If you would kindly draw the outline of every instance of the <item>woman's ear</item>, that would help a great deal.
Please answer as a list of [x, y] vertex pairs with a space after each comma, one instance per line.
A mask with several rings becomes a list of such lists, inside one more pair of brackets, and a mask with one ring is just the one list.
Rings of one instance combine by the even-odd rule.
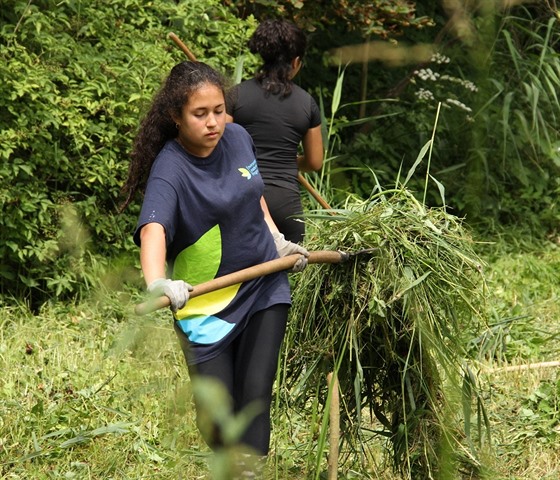
[[291, 73], [290, 78], [294, 78], [302, 67], [303, 63], [300, 57], [298, 56], [293, 59], [292, 58], [291, 65], [292, 70]]
[[171, 114], [172, 121], [174, 122], [175, 126], [177, 129], [178, 131], [180, 123], [181, 119], [175, 115], [173, 114]]

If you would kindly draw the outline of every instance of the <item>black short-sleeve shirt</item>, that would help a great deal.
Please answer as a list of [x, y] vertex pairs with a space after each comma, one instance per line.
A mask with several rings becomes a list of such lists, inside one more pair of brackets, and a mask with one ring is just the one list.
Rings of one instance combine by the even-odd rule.
[[298, 170], [296, 161], [298, 146], [308, 130], [321, 124], [321, 115], [316, 102], [310, 94], [294, 83], [291, 94], [285, 97], [268, 93], [254, 78], [240, 83], [232, 89], [228, 106], [228, 112], [233, 118], [235, 123], [242, 125], [250, 134], [256, 147], [258, 166], [265, 183], [297, 188], [297, 178]]

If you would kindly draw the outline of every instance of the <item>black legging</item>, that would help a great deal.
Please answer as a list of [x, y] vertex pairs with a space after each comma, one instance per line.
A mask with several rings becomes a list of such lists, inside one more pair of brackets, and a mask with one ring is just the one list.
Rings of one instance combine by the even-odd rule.
[[288, 240], [295, 243], [300, 243], [304, 240], [305, 225], [300, 217], [303, 212], [301, 200], [301, 196], [299, 191], [273, 185], [265, 185], [264, 196], [272, 218], [279, 230], [285, 237]]
[[[272, 397], [272, 389], [277, 369], [279, 352], [285, 334], [289, 305], [279, 304], [257, 313], [251, 318], [245, 328], [227, 348], [217, 357], [206, 362], [189, 366], [189, 373], [192, 378], [207, 376], [219, 380], [227, 389], [233, 400], [235, 414], [256, 399], [262, 408], [246, 430], [239, 443], [250, 447], [259, 455], [268, 455], [271, 429], [270, 412]], [[209, 435], [203, 427], [201, 431], [207, 444], [213, 449], [219, 449], [223, 444], [217, 425]], [[201, 411], [195, 398], [198, 421]]]

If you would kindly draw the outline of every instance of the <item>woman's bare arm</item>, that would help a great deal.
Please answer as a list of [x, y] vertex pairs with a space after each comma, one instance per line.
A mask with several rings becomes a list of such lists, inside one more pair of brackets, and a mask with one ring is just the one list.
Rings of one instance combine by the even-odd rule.
[[302, 140], [303, 150], [303, 155], [298, 157], [298, 169], [305, 172], [321, 170], [323, 163], [324, 151], [322, 138], [321, 125], [320, 125], [308, 130]]
[[158, 223], [148, 223], [141, 228], [140, 235], [141, 244], [140, 249], [140, 261], [145, 281], [147, 285], [159, 278], [166, 278], [166, 244], [164, 227]]

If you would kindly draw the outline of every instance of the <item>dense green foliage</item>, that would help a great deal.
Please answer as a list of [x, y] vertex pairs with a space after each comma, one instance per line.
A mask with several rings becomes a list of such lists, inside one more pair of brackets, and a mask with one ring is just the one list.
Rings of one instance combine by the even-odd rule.
[[227, 0], [223, 3], [234, 6], [239, 16], [244, 18], [250, 15], [260, 18], [282, 16], [293, 19], [297, 24], [310, 31], [318, 30], [322, 33], [334, 26], [341, 25], [346, 29], [365, 37], [374, 36], [385, 38], [400, 34], [406, 28], [421, 28], [432, 23], [431, 17], [425, 16], [417, 16], [415, 3], [405, 0], [375, 0], [367, 2], [359, 1], [333, 0], [320, 2], [316, 1], [288, 0]]
[[[557, 13], [545, 6], [521, 7], [505, 11], [487, 5], [477, 9], [445, 12], [432, 6], [424, 11], [436, 19], [436, 26], [428, 32], [408, 31], [398, 42], [427, 42], [433, 44], [434, 54], [430, 61], [395, 68], [377, 63], [370, 66], [364, 99], [368, 101], [360, 114], [358, 88], [351, 83], [366, 68], [358, 64], [346, 67], [342, 103], [334, 122], [341, 146], [333, 151], [332, 170], [338, 172], [335, 184], [341, 191], [338, 199], [342, 201], [348, 189], [367, 197], [375, 185], [371, 180], [371, 169], [384, 185], [393, 185], [400, 169], [406, 170], [413, 163], [419, 147], [431, 136], [433, 128], [437, 126], [431, 173], [445, 186], [447, 203], [460, 216], [466, 216], [468, 222], [486, 227], [499, 224], [524, 223], [538, 236], [557, 230], [559, 221], [558, 204], [560, 164], [558, 137], [560, 74], [560, 31]], [[441, 204], [440, 192], [434, 187], [427, 196], [430, 204]], [[347, 129], [348, 122], [362, 116], [363, 127]], [[415, 187], [420, 193], [424, 187], [421, 174]]]
[[3, 3], [0, 16], [0, 137], [2, 162], [0, 168], [0, 199], [3, 214], [0, 221], [0, 292], [28, 296], [33, 303], [41, 302], [45, 297], [73, 295], [97, 282], [100, 268], [107, 266], [131, 247], [130, 235], [134, 227], [135, 215], [134, 207], [125, 215], [118, 215], [119, 193], [127, 172], [130, 145], [144, 107], [171, 65], [186, 58], [166, 37], [173, 30], [202, 58], [232, 74], [252, 21], [238, 21], [217, 0], [203, 3], [195, 1], [176, 2], [165, 0], [150, 2], [97, 1], [31, 2], [14, 0]]

